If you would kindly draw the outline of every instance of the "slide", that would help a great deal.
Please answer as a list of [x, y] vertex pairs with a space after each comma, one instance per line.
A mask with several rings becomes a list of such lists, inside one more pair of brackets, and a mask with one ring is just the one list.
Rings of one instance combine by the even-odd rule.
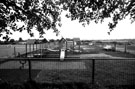
[[65, 57], [65, 49], [61, 49], [60, 54], [60, 61], [63, 61]]

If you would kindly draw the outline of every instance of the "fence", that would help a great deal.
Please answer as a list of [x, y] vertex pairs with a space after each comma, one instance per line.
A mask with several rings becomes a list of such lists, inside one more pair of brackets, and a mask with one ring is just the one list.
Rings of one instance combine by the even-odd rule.
[[[51, 67], [55, 64], [50, 62], [60, 62], [57, 64], [61, 63], [63, 65], [62, 63], [68, 63], [69, 66], [72, 66], [69, 69], [73, 66], [70, 65], [72, 62], [74, 66], [75, 65], [82, 65], [84, 64], [80, 62], [85, 62], [85, 68], [84, 66], [82, 67], [79, 66], [80, 70], [86, 70], [84, 69], [88, 70], [84, 72], [90, 72], [88, 73], [84, 73], [84, 75], [81, 71], [82, 75], [77, 73], [74, 74], [76, 75], [85, 77], [88, 82], [89, 80], [87, 79], [91, 79], [90, 80], [93, 85], [99, 83], [97, 84], [110, 85], [108, 84], [112, 85], [115, 84], [115, 85], [119, 84], [120, 85], [135, 85], [135, 58], [124, 58], [114, 59], [102, 58], [104, 59], [99, 58], [89, 59], [71, 58], [65, 58], [64, 61], [60, 61], [60, 59], [58, 58], [7, 58], [0, 58], [3, 60], [7, 60], [4, 62], [0, 62], [0, 70], [1, 72], [0, 77], [5, 76], [4, 74], [7, 73], [5, 72], [3, 71], [7, 71], [5, 67], [14, 68], [21, 64], [21, 66], [22, 67], [18, 67], [19, 69], [17, 70], [22, 71], [24, 70], [22, 69], [26, 69], [28, 70], [27, 72], [28, 78], [29, 80], [33, 80], [33, 76], [32, 78], [34, 71], [33, 73], [34, 68], [37, 69], [39, 68], [36, 68], [40, 66], [40, 71], [42, 70], [45, 72], [49, 72], [43, 69], [45, 67], [46, 63], [44, 62], [49, 62], [51, 63], [47, 65], [53, 65], [50, 67], [54, 68], [55, 67]], [[74, 71], [74, 70], [71, 69], [72, 73], [67, 73], [73, 78], [76, 76], [71, 76]], [[17, 76], [10, 72], [12, 74], [10, 76], [15, 76], [16, 79], [18, 79]], [[63, 66], [57, 65], [59, 68], [57, 69], [56, 70], [58, 70]], [[23, 77], [21, 78], [24, 78], [24, 75], [23, 74], [19, 74]], [[20, 64], [14, 64], [15, 62], [19, 62]], [[84, 80], [80, 78], [80, 81], [82, 81]], [[59, 71], [58, 71], [58, 73], [62, 73]], [[76, 63], [73, 63], [74, 61]], [[52, 70], [52, 71], [56, 71], [54, 70]], [[40, 74], [42, 73], [40, 72], [39, 72]], [[74, 64], [77, 63], [79, 64]], [[54, 66], [56, 67], [56, 65]], [[16, 72], [15, 70], [14, 72]], [[9, 77], [9, 75], [7, 76]]]
[[135, 45], [117, 45], [116, 48], [117, 51], [125, 52], [133, 54], [135, 54], [135, 50], [134, 52], [135, 48]]
[[43, 44], [24, 44], [10, 45], [0, 45], [0, 57], [6, 58], [11, 57], [15, 57], [19, 55], [17, 54], [25, 54], [29, 53], [33, 51], [39, 50], [45, 48], [47, 48], [47, 44], [45, 43], [41, 43]]

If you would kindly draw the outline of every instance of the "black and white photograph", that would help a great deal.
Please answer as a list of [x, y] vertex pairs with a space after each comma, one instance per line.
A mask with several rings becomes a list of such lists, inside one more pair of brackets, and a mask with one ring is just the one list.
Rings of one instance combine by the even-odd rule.
[[135, 89], [135, 0], [0, 0], [0, 89]]

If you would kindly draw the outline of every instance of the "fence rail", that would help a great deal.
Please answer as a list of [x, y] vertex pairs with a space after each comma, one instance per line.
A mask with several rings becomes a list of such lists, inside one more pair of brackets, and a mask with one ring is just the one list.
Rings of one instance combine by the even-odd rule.
[[[60, 58], [33, 58], [29, 57], [31, 58], [0, 58], [0, 60], [4, 60], [13, 61], [28, 60], [35, 61], [52, 61], [59, 60], [60, 62]], [[73, 61], [78, 60], [76, 61], [85, 60], [135, 60], [135, 58], [81, 58], [77, 57], [79, 58], [64, 58], [64, 61]]]

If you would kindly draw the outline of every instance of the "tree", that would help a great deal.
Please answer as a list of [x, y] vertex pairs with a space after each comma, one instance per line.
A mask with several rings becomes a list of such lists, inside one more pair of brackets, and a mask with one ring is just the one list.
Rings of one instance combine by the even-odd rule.
[[18, 41], [20, 42], [24, 40], [20, 37]]
[[109, 35], [111, 31], [115, 28], [119, 21], [123, 20], [123, 19], [129, 15], [130, 15], [131, 22], [134, 22], [135, 20], [135, 7], [134, 9], [135, 4], [135, 0], [60, 0], [60, 5], [63, 5], [63, 9], [69, 11], [69, 14], [66, 15], [67, 18], [71, 18], [71, 20], [75, 20], [78, 19], [82, 24], [83, 25], [85, 26], [86, 24], [90, 24], [90, 21], [95, 21], [95, 23], [101, 22], [101, 23], [103, 22], [105, 18], [112, 18], [112, 22], [109, 22], [108, 25], [110, 29]]
[[3, 44], [4, 42], [0, 40], [0, 44]]
[[[134, 22], [135, 20], [135, 7], [134, 9], [135, 4], [135, 0], [0, 0], [0, 36], [2, 36], [4, 31], [8, 35], [13, 33], [11, 33], [12, 31], [10, 30], [16, 31], [20, 31], [27, 30], [28, 33], [32, 36], [33, 36], [32, 28], [34, 28], [34, 27], [38, 30], [41, 35], [44, 34], [45, 34], [45, 30], [52, 29], [54, 30], [54, 32], [58, 33], [58, 31], [57, 26], [61, 26], [61, 22], [60, 24], [61, 19], [60, 15], [63, 10], [69, 11], [66, 16], [67, 18], [71, 18], [71, 20], [76, 20], [78, 19], [80, 23], [84, 26], [87, 24], [90, 24], [91, 20], [92, 21], [96, 22], [94, 23], [103, 22], [105, 18], [112, 18], [112, 22], [109, 22], [108, 25], [110, 29], [110, 32], [115, 28], [119, 21], [123, 20], [123, 19], [129, 15], [130, 15], [131, 22]], [[21, 26], [17, 26], [17, 22], [22, 22], [25, 24]]]
[[42, 41], [43, 43], [47, 43], [48, 42], [46, 38], [45, 37]]
[[3, 37], [4, 41], [4, 44], [9, 44], [9, 42], [10, 38], [6, 35], [7, 36]]
[[55, 40], [54, 39], [50, 39], [49, 42], [54, 42]]
[[40, 43], [38, 39], [36, 39], [35, 42], [35, 44], [39, 44]]
[[[15, 31], [19, 31], [22, 32], [23, 30], [27, 30], [28, 34], [29, 32], [30, 36], [32, 36], [34, 35], [31, 29], [34, 27], [38, 30], [41, 35], [45, 33], [44, 30], [44, 29], [48, 30], [49, 29], [53, 29], [55, 33], [56, 32], [59, 31], [56, 28], [57, 24], [61, 24], [57, 22], [61, 21], [60, 20], [59, 13], [60, 15], [60, 10], [54, 1], [54, 0], [21, 0], [0, 0], [0, 32], [0, 36], [3, 36], [3, 32], [6, 32], [7, 36], [11, 34], [12, 34], [12, 32], [11, 30]], [[18, 22], [22, 22], [25, 24], [21, 26], [19, 26], [17, 24]]]
[[15, 40], [14, 39], [10, 39], [10, 43], [13, 44], [15, 44]]

